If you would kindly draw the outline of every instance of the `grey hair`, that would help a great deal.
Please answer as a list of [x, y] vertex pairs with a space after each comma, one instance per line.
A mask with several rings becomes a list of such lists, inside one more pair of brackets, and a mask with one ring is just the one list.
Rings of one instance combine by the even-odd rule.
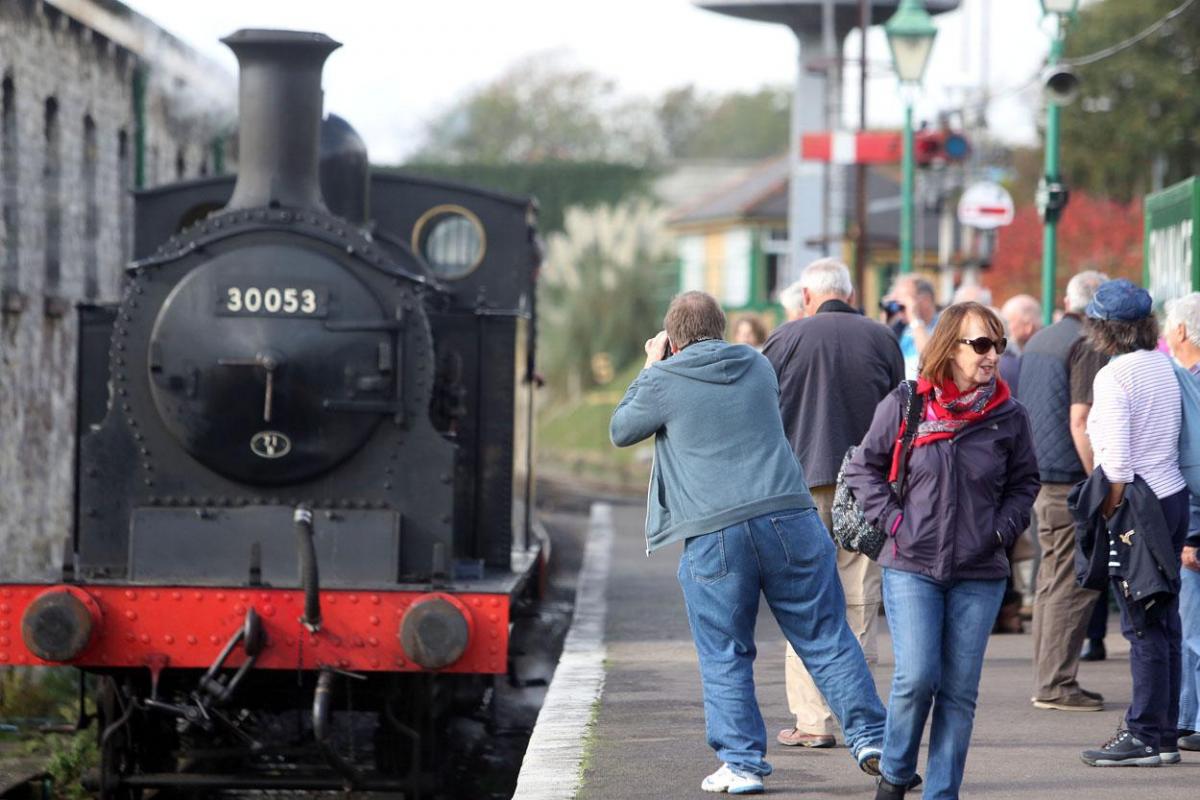
[[1066, 306], [1065, 310], [1069, 313], [1082, 313], [1093, 298], [1100, 285], [1109, 280], [1107, 274], [1094, 270], [1087, 270], [1077, 274], [1071, 278], [1066, 287]]
[[916, 294], [922, 294], [926, 296], [931, 300], [936, 300], [936, 292], [934, 286], [930, 281], [917, 275], [909, 274], [897, 276], [892, 285], [893, 294], [902, 282], [911, 282], [913, 289]]
[[816, 296], [833, 295], [847, 299], [853, 292], [853, 288], [848, 267], [838, 260], [831, 258], [823, 258], [812, 262], [804, 268], [798, 283]]
[[1041, 305], [1036, 299], [1026, 293], [1011, 297], [1002, 308], [1002, 314], [1006, 319], [1009, 314], [1023, 318], [1036, 324], [1040, 319], [1042, 315]]
[[952, 304], [961, 302], [974, 301], [986, 306], [992, 306], [992, 294], [990, 289], [978, 284], [964, 284], [955, 291], [952, 300]]
[[794, 282], [779, 292], [778, 298], [781, 305], [786, 309], [790, 311], [797, 311], [803, 308], [803, 288], [802, 281], [799, 280]]
[[1193, 292], [1179, 298], [1167, 301], [1165, 305], [1166, 315], [1166, 324], [1168, 329], [1173, 329], [1181, 324], [1185, 327], [1187, 340], [1194, 346], [1200, 347], [1200, 292]]

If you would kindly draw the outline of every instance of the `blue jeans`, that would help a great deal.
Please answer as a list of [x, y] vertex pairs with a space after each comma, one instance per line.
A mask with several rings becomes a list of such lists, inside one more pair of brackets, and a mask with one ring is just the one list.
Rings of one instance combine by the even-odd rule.
[[[1182, 665], [1180, 705], [1177, 725], [1178, 729], [1200, 730], [1200, 573], [1181, 567], [1181, 588], [1179, 596], [1179, 609], [1182, 626]], [[1200, 530], [1200, 499], [1191, 495], [1189, 505], [1189, 536]]]
[[1182, 623], [1182, 667], [1180, 705], [1177, 725], [1179, 729], [1200, 730], [1200, 573], [1186, 568], [1181, 568], [1180, 614]]
[[813, 508], [760, 516], [712, 533], [686, 539], [678, 573], [698, 657], [703, 688], [707, 741], [722, 761], [741, 773], [767, 775], [773, 770], [766, 760], [766, 729], [755, 697], [752, 666], [756, 653], [754, 634], [761, 592], [789, 642], [799, 655], [840, 723], [852, 755], [868, 745], [881, 745], [886, 716], [858, 641], [845, 621], [845, 601], [836, 566], [835, 547]]
[[945, 584], [911, 572], [883, 569], [883, 600], [893, 640], [895, 667], [880, 771], [888, 782], [905, 786], [916, 773], [920, 741], [931, 706], [933, 710], [924, 796], [925, 800], [957, 800], [962, 781], [986, 645], [1005, 592], [1005, 580], [963, 580]]

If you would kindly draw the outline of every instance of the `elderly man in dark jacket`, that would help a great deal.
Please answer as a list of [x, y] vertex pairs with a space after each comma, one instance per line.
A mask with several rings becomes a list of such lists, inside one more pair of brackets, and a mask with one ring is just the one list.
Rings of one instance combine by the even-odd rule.
[[[859, 442], [867, 430], [878, 402], [904, 379], [904, 361], [895, 338], [885, 326], [862, 315], [848, 303], [853, 293], [848, 267], [834, 259], [821, 259], [807, 266], [797, 283], [804, 306], [804, 316], [774, 330], [762, 350], [778, 374], [783, 427], [808, 479], [810, 490], [824, 526], [832, 528], [830, 515], [837, 474], [846, 450]], [[777, 742], [787, 746], [830, 747], [835, 744], [833, 715], [796, 652], [788, 644], [785, 661], [786, 691], [795, 725], [778, 733]], [[838, 572], [846, 598], [846, 617], [871, 665], [877, 660], [876, 629], [880, 599], [880, 568], [864, 555], [838, 549]]]
[[1034, 682], [1033, 704], [1036, 708], [1075, 712], [1102, 711], [1102, 696], [1081, 687], [1077, 679], [1080, 651], [1098, 593], [1076, 585], [1073, 558], [1075, 538], [1074, 525], [1066, 501], [1073, 485], [1086, 478], [1093, 468], [1093, 455], [1085, 424], [1092, 401], [1092, 385], [1096, 374], [1107, 360], [1088, 346], [1083, 336], [1083, 311], [1107, 276], [1088, 270], [1072, 277], [1067, 286], [1062, 320], [1036, 333], [1024, 348], [1020, 364], [1021, 401], [1029, 410], [1042, 485], [1035, 506], [1041, 560], [1038, 568], [1032, 627]]

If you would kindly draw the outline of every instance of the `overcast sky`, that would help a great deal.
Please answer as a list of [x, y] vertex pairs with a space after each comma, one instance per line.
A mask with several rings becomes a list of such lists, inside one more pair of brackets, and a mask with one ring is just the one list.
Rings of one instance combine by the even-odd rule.
[[[624, 95], [651, 97], [670, 87], [691, 83], [704, 90], [755, 89], [765, 84], [790, 86], [795, 79], [797, 51], [794, 37], [782, 26], [741, 20], [698, 9], [687, 0], [445, 0], [436, 2], [360, 0], [210, 0], [198, 3], [175, 0], [124, 0], [127, 4], [234, 71], [236, 61], [217, 39], [241, 27], [278, 27], [321, 31], [344, 43], [328, 60], [324, 80], [326, 109], [346, 117], [365, 137], [374, 162], [400, 161], [419, 144], [423, 123], [474, 87], [484, 85], [519, 58], [537, 52], [564, 51], [578, 65], [615, 79]], [[1026, 83], [1043, 61], [1048, 45], [1038, 0], [963, 0], [959, 11], [938, 17], [939, 33], [917, 117], [961, 103], [964, 91], [980, 85], [984, 53], [990, 54], [989, 85], [998, 92]], [[868, 56], [875, 65], [868, 93], [870, 125], [878, 127], [898, 126], [902, 117], [885, 37], [877, 26], [868, 40]], [[1010, 142], [1033, 142], [1036, 89], [994, 101], [988, 117], [994, 134]], [[857, 76], [847, 71], [846, 107], [857, 109]], [[856, 33], [846, 43], [848, 55], [858, 53]]]

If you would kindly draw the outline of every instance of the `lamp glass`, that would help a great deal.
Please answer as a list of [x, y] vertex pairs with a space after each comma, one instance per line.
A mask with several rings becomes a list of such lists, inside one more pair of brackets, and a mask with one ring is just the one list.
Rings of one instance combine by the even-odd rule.
[[1052, 13], [1059, 14], [1073, 14], [1077, 9], [1079, 4], [1079, 0], [1041, 0], [1044, 13], [1048, 14]]
[[894, 35], [889, 37], [889, 43], [891, 47], [895, 69], [901, 81], [905, 83], [919, 83], [927, 66], [934, 42], [934, 35], [910, 36], [900, 36]]

